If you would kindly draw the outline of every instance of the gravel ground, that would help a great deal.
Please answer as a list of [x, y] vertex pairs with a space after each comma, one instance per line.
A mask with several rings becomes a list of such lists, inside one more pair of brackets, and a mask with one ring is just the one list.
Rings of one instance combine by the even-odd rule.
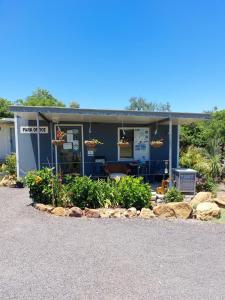
[[225, 299], [225, 225], [192, 221], [143, 220], [139, 219], [128, 220], [110, 219], [83, 219], [55, 217], [38, 211], [29, 205], [30, 201], [27, 190], [0, 188], [0, 299], [126, 299]]

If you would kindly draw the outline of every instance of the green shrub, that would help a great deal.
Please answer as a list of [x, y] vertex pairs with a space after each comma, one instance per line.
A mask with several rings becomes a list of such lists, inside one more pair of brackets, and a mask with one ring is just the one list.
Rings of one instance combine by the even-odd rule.
[[184, 197], [183, 198], [183, 194], [178, 190], [176, 189], [178, 188], [173, 187], [171, 188], [169, 188], [165, 195], [165, 198], [166, 202], [182, 202]]
[[7, 155], [5, 160], [5, 164], [2, 165], [1, 170], [3, 172], [5, 172], [10, 175], [16, 175], [16, 155], [14, 154], [9, 154], [11, 155]]
[[34, 171], [29, 171], [25, 177], [25, 182], [28, 187], [29, 187], [30, 191], [30, 196], [34, 201], [35, 202], [39, 202], [45, 204], [51, 204], [52, 202], [53, 194], [52, 185], [52, 181], [53, 177], [52, 170], [48, 168], [45, 168], [40, 170]]
[[81, 177], [76, 177], [73, 179], [67, 177], [68, 187], [68, 195], [72, 204], [81, 208], [89, 207], [92, 208], [105, 207], [109, 206], [111, 207], [115, 206], [116, 192], [115, 184], [111, 181], [99, 180], [95, 181], [86, 176]]
[[143, 183], [143, 178], [137, 177], [139, 178], [135, 178], [130, 176], [125, 176], [120, 179], [117, 183], [117, 188], [119, 204], [120, 206], [125, 208], [134, 207], [139, 210], [144, 207], [150, 207], [151, 191], [149, 184], [145, 183]]
[[196, 191], [199, 192], [203, 191], [212, 192], [214, 196], [215, 194], [216, 196], [217, 186], [217, 185], [213, 179], [209, 177], [205, 177], [207, 178], [202, 178], [198, 180], [197, 179], [196, 187]]

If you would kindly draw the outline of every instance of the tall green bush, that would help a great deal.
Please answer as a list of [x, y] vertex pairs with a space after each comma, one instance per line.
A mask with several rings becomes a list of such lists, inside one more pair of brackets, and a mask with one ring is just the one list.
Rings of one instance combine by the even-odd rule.
[[117, 183], [118, 197], [119, 201], [119, 205], [124, 208], [135, 207], [138, 209], [140, 209], [144, 207], [149, 207], [150, 205], [151, 193], [151, 189], [148, 183], [143, 183], [143, 178], [138, 177], [138, 178], [131, 177], [129, 176], [125, 176], [120, 179]]

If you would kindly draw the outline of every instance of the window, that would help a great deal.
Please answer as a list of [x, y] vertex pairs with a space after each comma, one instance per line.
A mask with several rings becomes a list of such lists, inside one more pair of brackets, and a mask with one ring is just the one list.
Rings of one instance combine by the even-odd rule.
[[125, 148], [119, 147], [120, 153], [120, 159], [133, 159], [134, 157], [133, 152], [134, 134], [134, 130], [132, 129], [120, 129], [119, 132], [119, 141], [123, 140], [129, 143]]
[[118, 146], [118, 160], [135, 160], [148, 161], [149, 159], [149, 128], [141, 127], [133, 128], [129, 128], [125, 127], [127, 128], [119, 128], [118, 131], [118, 142], [122, 140], [129, 143], [126, 147], [122, 147]]

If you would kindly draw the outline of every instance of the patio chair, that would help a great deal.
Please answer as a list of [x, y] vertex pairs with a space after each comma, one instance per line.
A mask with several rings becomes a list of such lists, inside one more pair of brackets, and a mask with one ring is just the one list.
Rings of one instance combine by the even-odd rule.
[[131, 174], [131, 170], [127, 165], [123, 164], [110, 164], [106, 166], [105, 167], [104, 169], [107, 175], [108, 175], [110, 179], [114, 179], [123, 177], [128, 175]]

